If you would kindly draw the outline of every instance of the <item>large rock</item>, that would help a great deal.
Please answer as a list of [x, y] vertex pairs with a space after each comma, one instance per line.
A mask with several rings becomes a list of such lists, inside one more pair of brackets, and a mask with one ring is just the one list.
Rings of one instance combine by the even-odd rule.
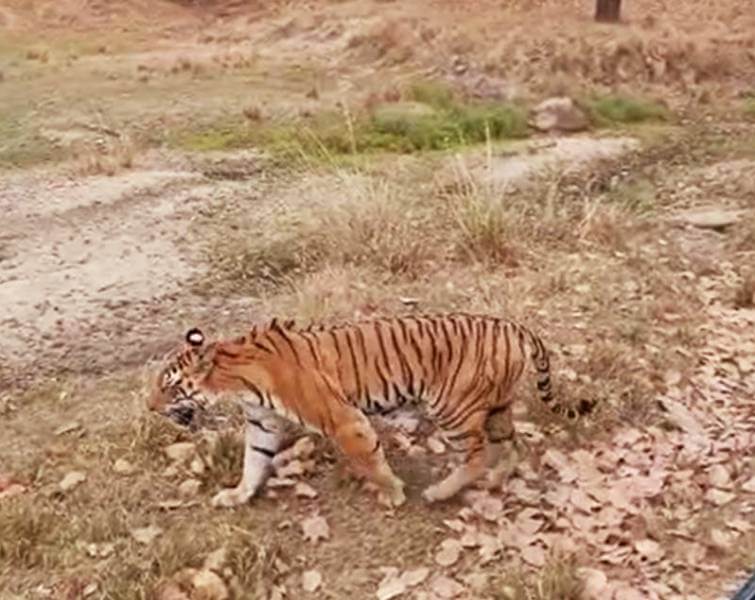
[[573, 132], [585, 130], [589, 127], [589, 121], [586, 115], [574, 102], [570, 97], [554, 97], [546, 100], [537, 105], [532, 111], [531, 126], [541, 131], [556, 131]]

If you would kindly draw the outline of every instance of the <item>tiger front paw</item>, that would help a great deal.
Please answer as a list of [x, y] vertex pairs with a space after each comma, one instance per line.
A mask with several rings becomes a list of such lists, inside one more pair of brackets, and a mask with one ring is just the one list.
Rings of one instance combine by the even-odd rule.
[[236, 488], [227, 488], [217, 493], [211, 500], [211, 505], [216, 508], [229, 508], [241, 505], [247, 503], [251, 497], [251, 494], [242, 489]]

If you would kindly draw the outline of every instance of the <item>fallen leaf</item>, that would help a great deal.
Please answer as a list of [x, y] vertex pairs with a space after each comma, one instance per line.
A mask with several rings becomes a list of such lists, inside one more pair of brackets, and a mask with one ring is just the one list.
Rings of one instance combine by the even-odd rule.
[[473, 503], [472, 507], [480, 516], [489, 521], [496, 522], [501, 515], [503, 510], [503, 501], [499, 498], [484, 494], [477, 498]]
[[81, 423], [77, 421], [72, 421], [58, 427], [54, 432], [54, 435], [59, 436], [63, 435], [81, 428]]
[[137, 528], [130, 531], [132, 537], [139, 543], [145, 545], [151, 544], [157, 536], [158, 537], [162, 532], [162, 529], [156, 526], [150, 526], [143, 528]]
[[731, 487], [731, 478], [728, 470], [722, 464], [715, 464], [708, 469], [708, 478], [711, 485], [718, 488], [727, 488]]
[[178, 492], [180, 496], [187, 497], [193, 497], [198, 494], [202, 484], [198, 479], [191, 478], [182, 482], [178, 487]]
[[521, 554], [522, 559], [527, 563], [535, 567], [541, 567], [545, 565], [546, 561], [546, 554], [542, 547], [533, 545], [529, 545], [522, 548]]
[[219, 573], [223, 568], [226, 562], [227, 556], [227, 551], [225, 547], [221, 547], [207, 555], [203, 564], [203, 568], [206, 570], [214, 571]]
[[175, 443], [168, 446], [164, 449], [166, 455], [171, 461], [184, 463], [195, 454], [196, 448], [195, 444], [190, 442], [178, 442], [180, 443]]
[[96, 592], [98, 588], [98, 583], [94, 582], [89, 584], [82, 590], [82, 598], [86, 598], [90, 596]]
[[637, 540], [634, 545], [635, 550], [642, 556], [650, 562], [658, 562], [664, 557], [664, 551], [658, 543], [650, 539]]
[[301, 524], [304, 536], [304, 539], [315, 543], [322, 539], [328, 539], [330, 535], [329, 527], [324, 517], [317, 515], [304, 519]]
[[468, 527], [462, 520], [458, 519], [446, 519], [442, 521], [448, 528], [458, 533], [462, 532]]
[[441, 542], [441, 547], [435, 556], [435, 562], [441, 566], [446, 567], [453, 565], [459, 559], [462, 549], [461, 543], [456, 539], [452, 538], [448, 538]]
[[601, 600], [607, 597], [606, 590], [608, 583], [607, 577], [604, 572], [598, 569], [584, 567], [578, 569], [578, 573], [583, 582], [584, 587], [583, 592], [587, 600]]
[[619, 586], [614, 588], [613, 595], [613, 600], [647, 600], [647, 596], [639, 590], [626, 584], [619, 584]]
[[303, 461], [296, 459], [294, 459], [276, 470], [276, 475], [281, 478], [297, 477], [304, 475], [312, 470], [314, 466], [314, 461]]
[[746, 482], [742, 485], [741, 489], [746, 492], [755, 493], [755, 476], [753, 476]]
[[571, 465], [569, 459], [560, 451], [553, 448], [549, 448], [542, 457], [543, 464], [550, 467], [556, 471], [560, 478], [565, 483], [569, 483], [573, 481], [577, 478], [577, 472]]
[[315, 591], [319, 588], [322, 583], [322, 577], [319, 571], [315, 570], [310, 570], [302, 572], [302, 587], [305, 592], [311, 593]]
[[310, 498], [310, 499], [318, 497], [318, 492], [314, 488], [307, 484], [302, 482], [300, 482], [295, 485], [294, 494], [299, 497]]
[[745, 533], [749, 532], [752, 528], [751, 523], [743, 519], [735, 518], [728, 520], [726, 524], [730, 528], [735, 530], [741, 533]]
[[86, 546], [86, 551], [88, 555], [92, 558], [106, 558], [112, 554], [115, 548], [114, 544], [110, 543], [101, 544], [91, 543]]
[[291, 478], [275, 477], [270, 477], [265, 484], [266, 487], [271, 488], [294, 487], [297, 483], [296, 480]]
[[227, 588], [223, 581], [217, 574], [209, 570], [203, 569], [196, 572], [191, 580], [198, 597], [204, 600], [225, 600], [230, 596]]
[[443, 576], [437, 576], [432, 581], [430, 585], [432, 592], [437, 596], [443, 599], [451, 599], [458, 596], [464, 592], [464, 587], [457, 581], [449, 577]]
[[198, 457], [194, 457], [190, 464], [190, 471], [196, 475], [202, 475], [205, 470], [205, 465], [203, 461]]
[[704, 435], [704, 429], [688, 408], [678, 401], [666, 397], [659, 400], [659, 403], [666, 412], [668, 421], [683, 431], [697, 435]]
[[599, 505], [580, 488], [574, 488], [570, 495], [570, 501], [572, 505], [586, 513], [590, 513], [599, 506]]
[[409, 587], [413, 587], [422, 583], [426, 580], [429, 574], [429, 569], [425, 567], [415, 569], [404, 572], [401, 576], [401, 580]]
[[72, 471], [67, 473], [59, 483], [59, 487], [62, 491], [66, 492], [71, 490], [85, 481], [87, 477], [85, 473], [77, 471]]
[[708, 501], [717, 506], [722, 506], [730, 502], [735, 499], [736, 495], [734, 493], [728, 492], [714, 488], [710, 488], [706, 493], [704, 497]]
[[157, 507], [163, 510], [174, 510], [182, 507], [186, 505], [182, 500], [174, 499], [170, 500], [162, 501], [157, 503]]
[[729, 533], [717, 528], [715, 528], [710, 531], [710, 538], [712, 545], [719, 549], [724, 551], [729, 549], [733, 541], [733, 537], [731, 533]]
[[190, 600], [189, 596], [185, 593], [177, 583], [172, 581], [164, 581], [155, 588], [154, 593], [155, 600]]
[[394, 574], [388, 574], [380, 583], [376, 595], [379, 600], [389, 600], [403, 594], [407, 588], [407, 584], [401, 579]]

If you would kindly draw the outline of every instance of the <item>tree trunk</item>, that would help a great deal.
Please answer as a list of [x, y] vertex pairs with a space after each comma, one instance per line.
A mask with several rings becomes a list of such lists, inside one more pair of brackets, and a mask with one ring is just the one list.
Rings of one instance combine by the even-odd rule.
[[620, 20], [621, 4], [621, 0], [596, 0], [596, 7], [595, 20], [599, 22], [617, 22]]

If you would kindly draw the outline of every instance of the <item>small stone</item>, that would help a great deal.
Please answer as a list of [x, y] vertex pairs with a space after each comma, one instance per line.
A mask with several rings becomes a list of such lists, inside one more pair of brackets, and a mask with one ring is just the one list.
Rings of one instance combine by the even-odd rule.
[[139, 543], [145, 545], [151, 544], [157, 536], [158, 537], [162, 532], [162, 529], [156, 526], [150, 526], [143, 528], [139, 528], [131, 530], [131, 536]]
[[65, 492], [71, 490], [86, 480], [86, 474], [82, 472], [75, 471], [71, 471], [65, 475], [59, 484], [60, 489]]
[[544, 100], [533, 109], [532, 126], [541, 131], [565, 131], [569, 132], [582, 131], [588, 128], [589, 122], [583, 111], [577, 106], [571, 98], [565, 97], [555, 97]]
[[217, 572], [221, 572], [226, 562], [227, 556], [226, 548], [222, 547], [207, 555], [203, 565], [203, 569]]
[[169, 445], [165, 449], [165, 453], [169, 459], [175, 462], [185, 462], [195, 454], [196, 448], [194, 444], [190, 442], [180, 442]]
[[682, 219], [687, 223], [696, 227], [706, 229], [723, 230], [739, 221], [740, 212], [736, 211], [720, 209], [708, 209], [710, 210], [693, 211], [687, 212], [682, 215]]
[[113, 471], [117, 474], [127, 476], [131, 475], [136, 472], [136, 467], [131, 463], [124, 459], [118, 458], [113, 465]]
[[226, 600], [229, 596], [228, 590], [222, 579], [214, 572], [206, 569], [202, 569], [194, 574], [192, 578], [192, 582], [198, 597], [208, 600]]
[[309, 570], [302, 573], [302, 587], [304, 591], [309, 593], [314, 592], [319, 588], [322, 583], [322, 577], [319, 571], [313, 570]]
[[191, 478], [184, 481], [179, 485], [178, 489], [179, 495], [186, 498], [193, 497], [197, 495], [200, 489], [202, 484], [198, 479]]
[[199, 457], [195, 457], [191, 462], [190, 467], [191, 472], [197, 475], [202, 475], [205, 470], [205, 466], [203, 462]]

